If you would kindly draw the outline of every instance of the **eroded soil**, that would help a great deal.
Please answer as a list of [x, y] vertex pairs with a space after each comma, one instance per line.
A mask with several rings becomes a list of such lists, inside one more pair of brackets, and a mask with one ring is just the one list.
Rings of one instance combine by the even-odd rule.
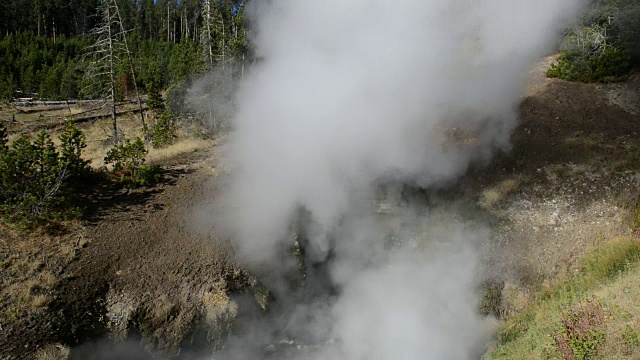
[[233, 263], [227, 243], [202, 232], [192, 232], [188, 225], [192, 210], [203, 198], [213, 202], [214, 182], [208, 181], [217, 174], [214, 148], [172, 160], [178, 165], [168, 164], [162, 184], [156, 187], [132, 190], [107, 188], [99, 189], [87, 199], [89, 209], [83, 231], [86, 247], [77, 249], [78, 255], [60, 271], [60, 278], [46, 311], [37, 313], [31, 318], [5, 325], [0, 342], [1, 356], [18, 357], [30, 353], [47, 343], [60, 343], [73, 346], [87, 340], [102, 337], [109, 333], [112, 339], [124, 339], [135, 333], [141, 334], [148, 348], [175, 354], [179, 348], [198, 343], [209, 344], [223, 335], [236, 309], [226, 294], [249, 285], [252, 280], [240, 267]]
[[[633, 109], [640, 104], [640, 80], [638, 74], [633, 74], [627, 82], [620, 84], [595, 85], [572, 83], [555, 79], [540, 79], [520, 106], [521, 124], [512, 136], [513, 148], [509, 154], [500, 154], [489, 167], [472, 171], [465, 180], [478, 204], [494, 217], [496, 222], [493, 228], [495, 238], [490, 245], [491, 260], [498, 274], [519, 287], [530, 288], [541, 286], [558, 275], [578, 272], [577, 261], [586, 251], [616, 236], [631, 235], [637, 225], [632, 222], [633, 212], [637, 210], [640, 191], [640, 117]], [[613, 96], [612, 92], [625, 94]]]

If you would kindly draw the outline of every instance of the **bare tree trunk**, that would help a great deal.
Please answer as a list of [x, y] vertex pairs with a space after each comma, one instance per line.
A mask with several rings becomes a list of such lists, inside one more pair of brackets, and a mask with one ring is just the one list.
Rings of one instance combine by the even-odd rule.
[[206, 24], [205, 31], [207, 39], [208, 61], [210, 67], [213, 63], [213, 40], [211, 34], [211, 0], [205, 0], [205, 20]]
[[226, 58], [226, 51], [225, 53], [226, 47], [226, 34], [225, 29], [224, 14], [222, 13], [221, 12], [222, 30], [222, 57], [223, 71], [225, 70]]
[[211, 102], [208, 102], [209, 112], [209, 114], [210, 124], [211, 122], [214, 130], [214, 132], [217, 132], [217, 123], [211, 107]]
[[[247, 51], [243, 49], [242, 58], [241, 80], [242, 79], [243, 79], [244, 74], [245, 62], [245, 51]], [[243, 27], [243, 40], [246, 41], [246, 28]]]
[[111, 102], [110, 106], [113, 128], [113, 134], [115, 143], [118, 144], [119, 140], [117, 125], [115, 97], [115, 71], [114, 64], [115, 60], [113, 44], [112, 32], [110, 18], [111, 20], [111, 11], [110, 6], [107, 6], [106, 14], [109, 22], [107, 24], [108, 37], [109, 59], [110, 90]]
[[185, 6], [184, 10], [185, 24], [185, 33], [183, 37], [185, 38], [185, 40], [189, 39], [189, 33], [188, 18], [188, 14], [186, 6]]
[[126, 32], [123, 25], [122, 19], [118, 5], [116, 0], [113, 0], [114, 2], [116, 13], [121, 30], [124, 42], [126, 55], [128, 60], [133, 82], [137, 100], [139, 110], [141, 118], [140, 120], [143, 128], [143, 135], [146, 142], [149, 139], [147, 127], [145, 120], [145, 115], [141, 103], [141, 99], [137, 85], [136, 73], [134, 67], [127, 39]]

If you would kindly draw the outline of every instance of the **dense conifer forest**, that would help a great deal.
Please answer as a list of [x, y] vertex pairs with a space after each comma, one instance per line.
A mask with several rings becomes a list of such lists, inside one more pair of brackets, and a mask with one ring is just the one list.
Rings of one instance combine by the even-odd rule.
[[114, 49], [113, 65], [117, 87], [116, 96], [120, 98], [132, 94], [135, 86], [153, 92], [168, 88], [172, 83], [190, 81], [193, 76], [220, 64], [245, 62], [250, 58], [245, 19], [246, 2], [235, 0], [222, 1], [208, 0], [12, 0], [0, 2], [0, 99], [7, 100], [18, 97], [38, 97], [42, 99], [60, 100], [103, 97], [88, 85], [96, 81], [90, 70], [92, 64], [104, 60], [97, 49], [100, 30], [109, 30]]

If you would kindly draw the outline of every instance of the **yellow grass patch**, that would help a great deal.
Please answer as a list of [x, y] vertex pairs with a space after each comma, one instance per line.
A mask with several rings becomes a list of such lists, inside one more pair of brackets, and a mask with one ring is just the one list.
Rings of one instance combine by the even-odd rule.
[[69, 358], [70, 354], [70, 349], [66, 346], [59, 344], [54, 345], [48, 345], [41, 349], [35, 354], [34, 359], [37, 360], [65, 360]]
[[50, 300], [48, 296], [43, 294], [39, 294], [41, 295], [36, 295], [31, 298], [31, 307], [34, 308], [39, 308], [44, 307], [48, 305]]
[[146, 158], [149, 163], [154, 164], [160, 163], [175, 157], [211, 147], [215, 143], [211, 140], [207, 140], [194, 138], [181, 138], [179, 137], [175, 143], [165, 148], [159, 149], [150, 149]]
[[508, 195], [516, 191], [520, 184], [520, 179], [517, 178], [513, 179], [508, 179], [501, 182], [495, 186], [483, 192], [479, 201], [479, 205], [486, 209], [491, 209], [504, 199]]

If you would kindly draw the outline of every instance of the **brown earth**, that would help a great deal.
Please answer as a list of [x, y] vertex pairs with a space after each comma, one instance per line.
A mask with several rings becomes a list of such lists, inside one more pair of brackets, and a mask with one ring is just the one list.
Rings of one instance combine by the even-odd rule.
[[[577, 272], [577, 260], [587, 251], [616, 236], [630, 235], [638, 225], [632, 220], [640, 199], [640, 116], [631, 110], [640, 103], [640, 74], [634, 73], [625, 83], [601, 85], [583, 84], [539, 77], [532, 82], [528, 96], [520, 106], [520, 124], [512, 136], [513, 149], [507, 154], [499, 154], [488, 167], [471, 171], [463, 181], [471, 198], [476, 198], [478, 203], [494, 220], [493, 230], [495, 237], [489, 245], [490, 258], [499, 274], [514, 286], [531, 289], [541, 286], [559, 275]], [[624, 93], [624, 106], [611, 95], [613, 91]]]
[[106, 183], [85, 199], [90, 204], [82, 232], [84, 248], [75, 249], [78, 253], [65, 267], [58, 269], [59, 280], [47, 310], [34, 313], [18, 322], [7, 323], [0, 338], [0, 358], [22, 358], [48, 343], [78, 344], [84, 341], [104, 336], [108, 331], [113, 339], [123, 339], [135, 332], [143, 336], [149, 348], [171, 352], [193, 343], [214, 341], [227, 330], [227, 320], [232, 319], [235, 311], [234, 304], [228, 300], [227, 294], [247, 286], [253, 281], [240, 267], [233, 263], [228, 244], [201, 233], [190, 231], [188, 227], [189, 211], [202, 199], [213, 199], [215, 182], [207, 181], [217, 174], [213, 148], [177, 158], [165, 164], [166, 170], [161, 186], [131, 190], [116, 188]]
[[[149, 347], [175, 355], [178, 349], [201, 343], [216, 343], [228, 329], [237, 312], [237, 305], [228, 297], [231, 292], [251, 287], [256, 282], [232, 260], [230, 244], [194, 230], [189, 226], [190, 211], [203, 200], [215, 201], [216, 183], [208, 180], [220, 174], [217, 148], [178, 158], [166, 163], [168, 169], [162, 184], [152, 188], [128, 191], [105, 186], [86, 198], [91, 211], [75, 233], [51, 242], [51, 248], [72, 242], [71, 259], [44, 266], [59, 279], [49, 292], [50, 302], [16, 321], [3, 324], [0, 330], [0, 358], [20, 358], [29, 356], [44, 345], [60, 343], [71, 346], [109, 333], [118, 340], [137, 333]], [[633, 226], [629, 216], [637, 205], [640, 186], [640, 141], [638, 137], [640, 117], [636, 111], [640, 96], [640, 77], [635, 73], [623, 84], [593, 85], [572, 83], [540, 76], [545, 67], [541, 65], [534, 72], [527, 97], [520, 106], [521, 123], [514, 133], [512, 152], [498, 155], [489, 165], [472, 169], [451, 192], [471, 203], [492, 222], [494, 238], [487, 245], [492, 271], [527, 302], [528, 291], [541, 286], [557, 274], [575, 271], [575, 261], [590, 248], [618, 234], [630, 234]], [[507, 311], [516, 311], [521, 304], [513, 303]], [[5, 244], [19, 241], [6, 237]]]

